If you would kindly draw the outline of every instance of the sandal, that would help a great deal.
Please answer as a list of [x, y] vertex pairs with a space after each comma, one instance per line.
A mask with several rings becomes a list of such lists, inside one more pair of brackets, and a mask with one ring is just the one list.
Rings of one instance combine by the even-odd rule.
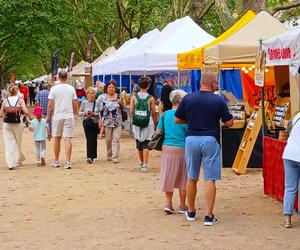
[[291, 228], [292, 227], [292, 223], [288, 221], [286, 221], [283, 223], [283, 227], [286, 228]]

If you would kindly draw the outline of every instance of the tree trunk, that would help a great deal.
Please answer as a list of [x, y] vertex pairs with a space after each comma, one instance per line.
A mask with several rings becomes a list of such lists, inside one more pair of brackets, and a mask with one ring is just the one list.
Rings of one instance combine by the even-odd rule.
[[235, 22], [235, 20], [230, 9], [229, 8], [227, 2], [229, 1], [225, 0], [219, 0], [215, 1], [215, 7], [220, 19], [221, 23], [222, 26], [224, 30], [226, 30], [232, 26]]

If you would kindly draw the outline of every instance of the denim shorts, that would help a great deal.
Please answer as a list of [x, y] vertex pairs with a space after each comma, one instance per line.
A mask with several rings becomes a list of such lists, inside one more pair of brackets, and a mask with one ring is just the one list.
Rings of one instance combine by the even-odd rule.
[[185, 156], [187, 171], [188, 178], [194, 180], [199, 180], [200, 171], [201, 163], [204, 171], [204, 180], [221, 180], [221, 167], [220, 150], [220, 146], [215, 137], [211, 136], [186, 136], [185, 151]]

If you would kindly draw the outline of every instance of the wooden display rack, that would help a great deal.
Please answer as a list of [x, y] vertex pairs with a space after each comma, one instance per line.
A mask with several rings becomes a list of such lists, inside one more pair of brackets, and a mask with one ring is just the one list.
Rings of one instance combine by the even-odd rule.
[[250, 119], [247, 125], [242, 139], [237, 153], [232, 167], [233, 171], [237, 174], [244, 174], [246, 171], [247, 166], [252, 152], [262, 124], [262, 110], [260, 106], [259, 107], [255, 107], [252, 114], [251, 113]]

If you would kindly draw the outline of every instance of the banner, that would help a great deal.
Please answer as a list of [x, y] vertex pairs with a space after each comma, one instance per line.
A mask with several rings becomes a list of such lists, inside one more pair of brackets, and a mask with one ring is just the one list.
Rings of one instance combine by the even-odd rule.
[[59, 58], [58, 55], [59, 51], [57, 49], [53, 54], [51, 60], [51, 75], [53, 80], [57, 75], [58, 73], [58, 62]]
[[300, 27], [295, 29], [287, 32], [277, 37], [262, 42], [262, 46], [266, 53], [266, 66], [272, 66], [289, 65], [294, 64], [299, 65], [300, 61], [300, 50], [299, 52], [300, 46]]
[[75, 53], [76, 49], [74, 47], [71, 51], [69, 62], [68, 68], [68, 72], [71, 72], [73, 68]]
[[86, 51], [86, 58], [87, 62], [91, 63], [92, 61], [92, 57], [93, 41], [93, 33], [89, 33], [87, 46]]

